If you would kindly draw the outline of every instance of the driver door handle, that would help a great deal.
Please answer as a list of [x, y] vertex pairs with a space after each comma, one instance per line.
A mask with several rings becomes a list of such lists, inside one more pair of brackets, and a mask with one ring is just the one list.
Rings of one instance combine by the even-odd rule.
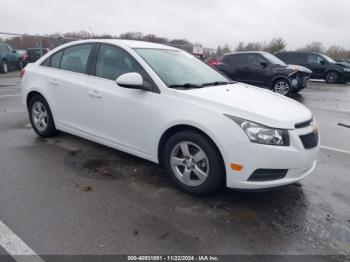
[[102, 97], [101, 93], [96, 90], [89, 90], [88, 93], [90, 97], [98, 98], [101, 99]]

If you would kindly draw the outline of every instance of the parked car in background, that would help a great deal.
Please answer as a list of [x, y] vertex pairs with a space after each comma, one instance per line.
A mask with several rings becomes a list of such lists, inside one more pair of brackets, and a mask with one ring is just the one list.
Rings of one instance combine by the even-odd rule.
[[26, 62], [25, 64], [26, 54], [26, 50], [22, 50], [18, 49], [17, 48], [16, 53], [18, 61], [18, 65], [19, 69], [21, 69], [25, 66]]
[[49, 50], [48, 48], [28, 48], [27, 51], [26, 63], [33, 63], [37, 61], [38, 59], [50, 51]]
[[93, 39], [68, 43], [57, 48], [34, 63], [29, 63], [22, 72], [21, 86], [24, 104], [27, 108], [33, 129], [39, 136], [46, 137], [55, 135], [57, 130], [62, 130], [161, 164], [175, 185], [188, 192], [200, 195], [211, 193], [225, 186], [233, 188], [248, 189], [261, 189], [281, 186], [297, 182], [311, 174], [315, 168], [320, 143], [317, 125], [310, 110], [298, 102], [259, 88], [231, 81], [225, 76], [205, 63], [184, 51], [169, 46], [139, 41]]
[[270, 53], [264, 52], [235, 52], [233, 53], [226, 54], [219, 60], [221, 61], [211, 64], [214, 66], [226, 75], [231, 79], [237, 81], [261, 87], [269, 88], [275, 92], [286, 96], [299, 91], [307, 87], [307, 83], [311, 72], [309, 69], [299, 66], [286, 65], [285, 63]]
[[328, 83], [345, 83], [350, 81], [350, 66], [345, 63], [340, 63], [335, 61], [327, 55], [319, 53], [311, 52], [280, 52], [275, 55], [286, 63], [295, 64], [299, 65], [304, 66], [312, 70], [311, 78], [316, 79], [324, 79]]
[[13, 70], [18, 68], [18, 56], [16, 50], [14, 49], [9, 45], [3, 42], [0, 42], [0, 72], [5, 73], [6, 73]]

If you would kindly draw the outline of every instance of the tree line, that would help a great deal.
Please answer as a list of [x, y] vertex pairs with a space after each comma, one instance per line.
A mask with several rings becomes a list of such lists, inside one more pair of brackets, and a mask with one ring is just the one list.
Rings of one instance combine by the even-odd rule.
[[[79, 31], [77, 32], [70, 32], [63, 34], [47, 34], [42, 37], [25, 35], [9, 37], [4, 39], [0, 39], [0, 41], [4, 41], [16, 49], [26, 49], [32, 47], [38, 47], [40, 46], [52, 49], [64, 43], [78, 39], [87, 39], [92, 38], [140, 40], [176, 46], [191, 53], [195, 44], [186, 39], [169, 39], [165, 37], [161, 37], [154, 34], [143, 34], [140, 32], [128, 32], [117, 35], [104, 34], [96, 35], [91, 32], [83, 31]], [[217, 58], [221, 57], [223, 54], [234, 51], [265, 51], [273, 54], [277, 52], [286, 51], [287, 49], [287, 43], [283, 38], [277, 37], [268, 42], [249, 42], [247, 43], [241, 42], [234, 48], [227, 44], [222, 46], [218, 46], [216, 49], [204, 49], [205, 55]], [[325, 53], [334, 59], [350, 59], [350, 50], [338, 45], [333, 45], [327, 48], [320, 42], [312, 42], [300, 48], [296, 49], [296, 51], [304, 51]]]

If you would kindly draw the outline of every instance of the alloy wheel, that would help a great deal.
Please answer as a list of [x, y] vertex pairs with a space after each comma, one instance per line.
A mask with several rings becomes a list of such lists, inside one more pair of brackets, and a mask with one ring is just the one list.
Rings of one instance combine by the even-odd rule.
[[193, 142], [184, 141], [179, 143], [175, 146], [171, 152], [170, 157], [170, 164], [173, 172], [178, 180], [184, 184], [188, 186], [198, 186], [202, 184], [207, 178], [209, 174], [209, 162], [208, 158], [203, 149]]
[[326, 77], [327, 84], [328, 83], [336, 83], [338, 80], [338, 74], [335, 72], [329, 72]]
[[286, 95], [289, 93], [290, 87], [288, 83], [285, 81], [281, 80], [276, 82], [274, 87], [274, 91], [279, 94]]
[[38, 130], [42, 132], [45, 131], [48, 125], [48, 115], [47, 111], [45, 107], [41, 102], [38, 101], [33, 104], [31, 113], [33, 122], [35, 126]]

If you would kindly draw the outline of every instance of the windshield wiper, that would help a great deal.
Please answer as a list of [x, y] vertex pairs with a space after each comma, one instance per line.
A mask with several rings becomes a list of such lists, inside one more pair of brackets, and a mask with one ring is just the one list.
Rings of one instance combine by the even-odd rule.
[[213, 82], [207, 83], [202, 84], [203, 88], [205, 86], [212, 86], [225, 85], [232, 84], [235, 82], [225, 81], [217, 81]]
[[204, 86], [202, 85], [195, 84], [189, 83], [184, 83], [186, 84], [181, 84], [169, 85], [170, 88], [201, 88]]

